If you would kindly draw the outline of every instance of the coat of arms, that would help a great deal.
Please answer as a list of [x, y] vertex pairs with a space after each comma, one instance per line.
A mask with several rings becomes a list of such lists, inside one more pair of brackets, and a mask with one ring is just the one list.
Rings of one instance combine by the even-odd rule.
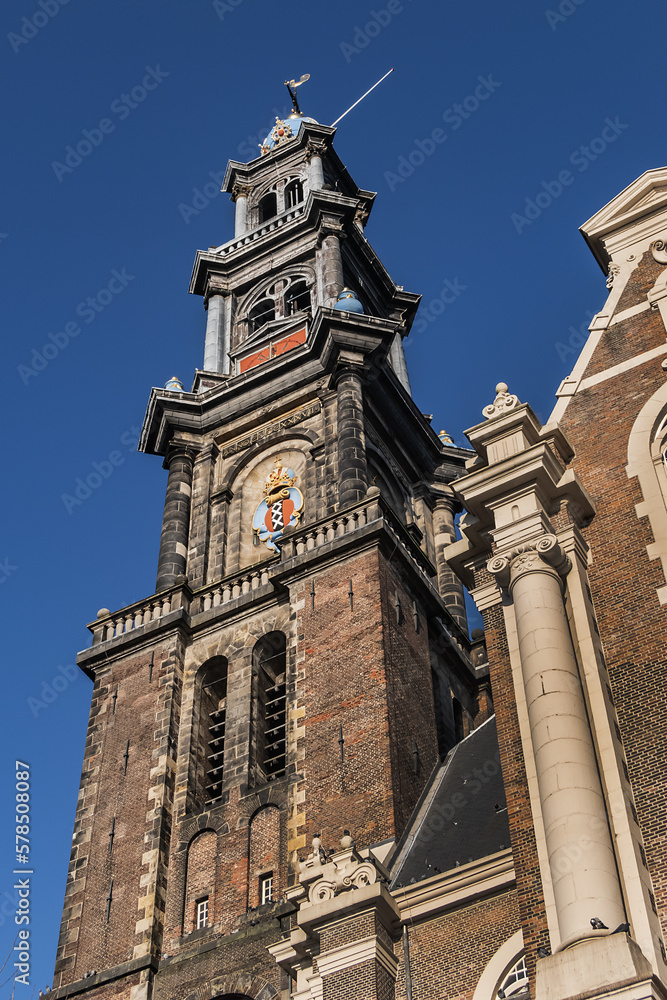
[[253, 519], [253, 529], [260, 542], [266, 542], [268, 548], [277, 554], [280, 550], [276, 543], [282, 536], [285, 528], [296, 525], [300, 518], [305, 500], [300, 490], [295, 487], [296, 476], [293, 470], [282, 467], [281, 459], [277, 457], [275, 467], [268, 477], [264, 490], [264, 498], [257, 507]]

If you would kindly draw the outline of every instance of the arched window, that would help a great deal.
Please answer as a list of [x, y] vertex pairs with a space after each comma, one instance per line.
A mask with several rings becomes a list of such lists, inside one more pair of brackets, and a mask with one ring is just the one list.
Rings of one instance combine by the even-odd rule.
[[281, 276], [263, 288], [260, 298], [255, 301], [247, 315], [248, 333], [252, 334], [270, 321], [283, 319], [299, 312], [303, 312], [310, 309], [311, 303], [311, 296], [309, 282], [303, 274]]
[[254, 784], [261, 784], [284, 776], [286, 769], [286, 638], [284, 633], [276, 631], [268, 634], [258, 641], [253, 650], [253, 707], [251, 743], [252, 777]]
[[284, 191], [284, 196], [285, 210], [287, 210], [302, 202], [304, 194], [302, 182], [297, 178], [288, 182]]
[[285, 298], [285, 312], [287, 316], [310, 308], [311, 301], [309, 288], [305, 279], [297, 279], [292, 282], [287, 291]]
[[266, 323], [275, 318], [275, 301], [270, 298], [262, 298], [252, 307], [249, 316], [250, 333], [254, 332]]
[[529, 991], [529, 983], [525, 959], [525, 955], [522, 955], [507, 973], [501, 983], [496, 994], [497, 1000], [505, 1000], [510, 997], [527, 994]]
[[270, 191], [261, 198], [258, 207], [258, 222], [260, 225], [274, 217], [278, 214], [276, 191]]
[[202, 784], [204, 789], [203, 804], [208, 805], [213, 804], [222, 797], [226, 721], [227, 671], [227, 660], [223, 657], [213, 657], [206, 665], [202, 675], [200, 704], [199, 735], [199, 752], [198, 771], [203, 777]]

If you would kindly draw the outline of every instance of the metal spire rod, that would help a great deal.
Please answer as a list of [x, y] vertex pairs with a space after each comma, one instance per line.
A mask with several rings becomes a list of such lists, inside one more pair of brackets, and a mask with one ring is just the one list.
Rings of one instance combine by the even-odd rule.
[[334, 127], [369, 94], [392, 72], [395, 71], [393, 67], [368, 90], [351, 106], [338, 118], [332, 123], [331, 127]]

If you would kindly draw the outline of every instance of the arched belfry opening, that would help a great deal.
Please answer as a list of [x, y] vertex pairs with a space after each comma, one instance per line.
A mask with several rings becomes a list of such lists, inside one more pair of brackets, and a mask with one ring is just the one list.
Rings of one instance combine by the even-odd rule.
[[259, 785], [284, 777], [286, 769], [286, 637], [283, 632], [273, 631], [261, 638], [253, 648], [253, 694], [251, 740], [251, 781], [253, 785]]
[[198, 738], [196, 747], [197, 759], [197, 804], [201, 807], [215, 804], [222, 796], [225, 750], [228, 662], [224, 656], [215, 656], [205, 663], [200, 672], [198, 711]]

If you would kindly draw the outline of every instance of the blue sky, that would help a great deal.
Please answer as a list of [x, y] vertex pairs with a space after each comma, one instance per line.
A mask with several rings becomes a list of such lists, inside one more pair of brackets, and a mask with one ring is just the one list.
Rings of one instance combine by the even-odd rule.
[[[32, 983], [35, 991], [51, 981], [91, 687], [71, 666], [99, 607], [119, 608], [153, 591], [166, 476], [157, 458], [136, 454], [136, 442], [150, 388], [177, 374], [187, 385], [203, 358], [204, 314], [201, 301], [187, 293], [194, 252], [232, 237], [233, 207], [215, 181], [229, 158], [249, 159], [276, 115], [288, 110], [284, 79], [312, 73], [300, 94], [303, 111], [328, 125], [391, 67], [396, 71], [340, 124], [334, 145], [359, 186], [379, 192], [366, 234], [396, 281], [424, 298], [406, 350], [415, 399], [460, 445], [501, 379], [546, 420], [559, 383], [570, 371], [589, 319], [605, 302], [605, 279], [576, 229], [639, 174], [665, 163], [663, 122], [658, 108], [664, 77], [664, 5], [592, 0], [509, 4], [472, 0], [466, 4], [420, 0], [295, 4], [277, 0], [113, 0], [8, 0], [2, 11], [0, 84], [7, 99], [1, 114], [5, 146], [0, 218], [1, 283], [4, 308], [5, 504], [0, 580], [5, 616], [0, 776], [0, 966], [14, 943], [14, 760], [30, 763], [32, 790]], [[95, 470], [102, 482], [79, 503], [62, 500]], [[31, 1000], [33, 987], [18, 984], [15, 996]]]

